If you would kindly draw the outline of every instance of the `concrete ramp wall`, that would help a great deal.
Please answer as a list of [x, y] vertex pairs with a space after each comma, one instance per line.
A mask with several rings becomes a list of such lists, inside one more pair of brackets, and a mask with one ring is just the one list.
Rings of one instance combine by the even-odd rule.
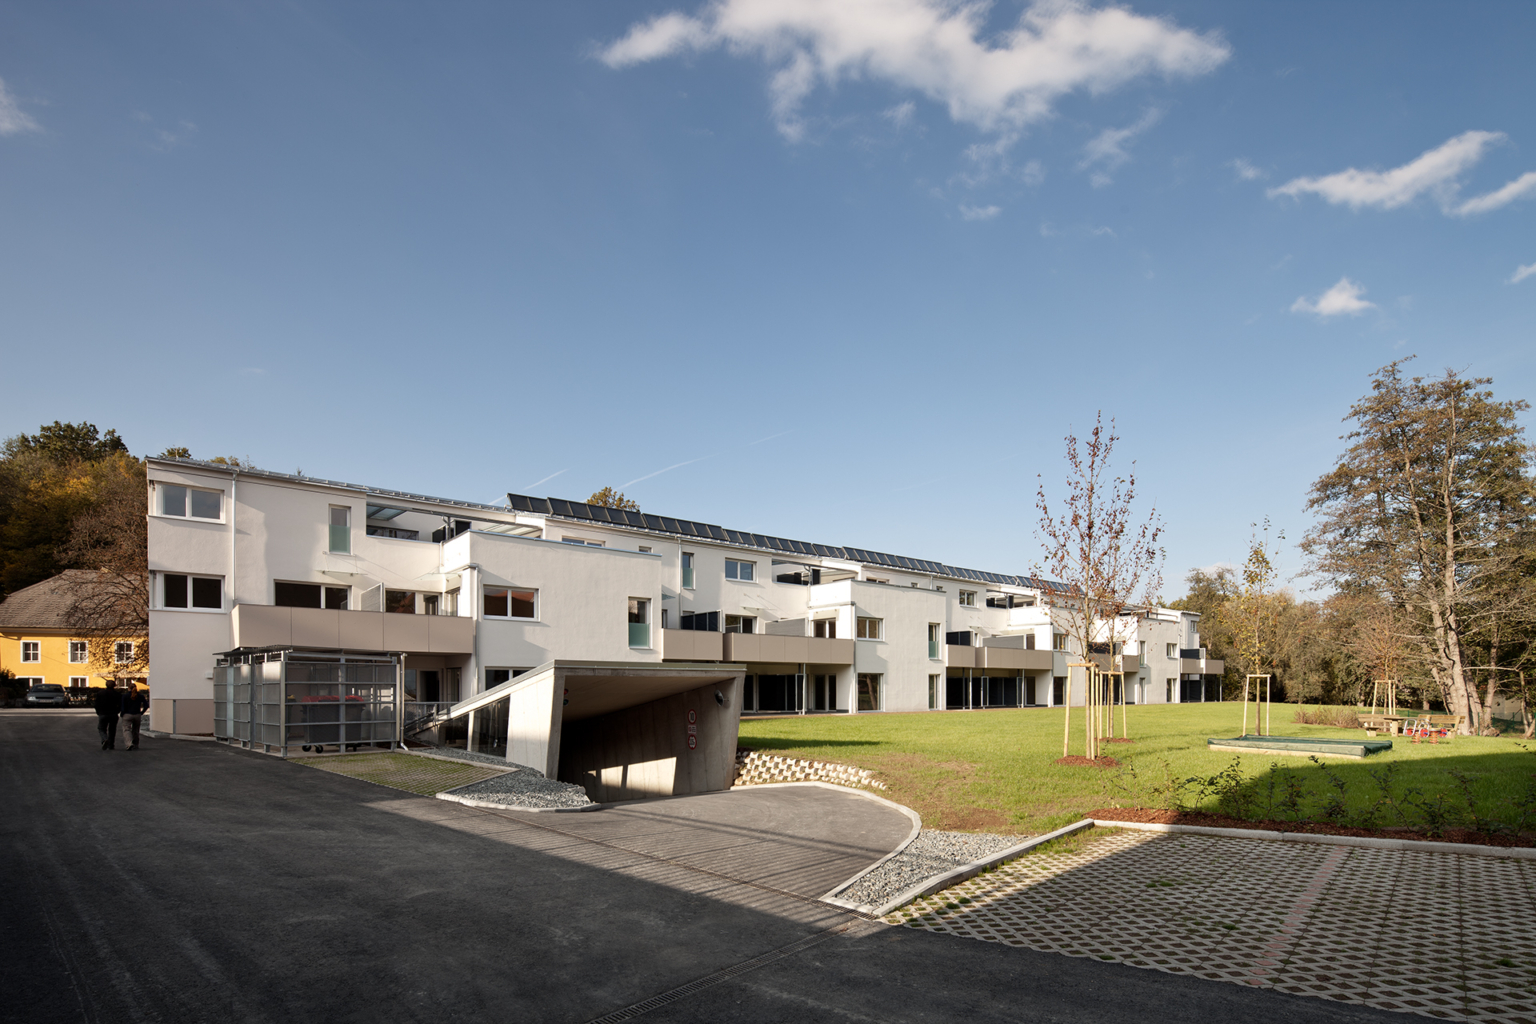
[[525, 680], [519, 679], [516, 686], [509, 691], [507, 759], [515, 763], [535, 768], [550, 778], [555, 778], [560, 756], [561, 699], [555, 669], [547, 668]]
[[[558, 738], [559, 780], [582, 785], [594, 802], [609, 802], [725, 790], [733, 780], [743, 681], [740, 675], [629, 708], [563, 724]], [[512, 760], [538, 766], [513, 755]]]

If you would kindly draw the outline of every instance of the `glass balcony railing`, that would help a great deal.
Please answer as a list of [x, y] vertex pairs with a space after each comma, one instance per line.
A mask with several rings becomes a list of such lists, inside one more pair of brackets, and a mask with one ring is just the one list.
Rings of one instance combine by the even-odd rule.
[[936, 659], [940, 657], [939, 646], [938, 640], [928, 640], [928, 657], [931, 659]]
[[333, 553], [350, 553], [350, 527], [346, 525], [330, 524], [329, 529], [329, 551]]
[[682, 570], [682, 587], [686, 589], [690, 589], [694, 588], [694, 569], [690, 566], [685, 566]]
[[647, 648], [651, 647], [650, 638], [650, 627], [648, 623], [629, 623], [629, 648]]

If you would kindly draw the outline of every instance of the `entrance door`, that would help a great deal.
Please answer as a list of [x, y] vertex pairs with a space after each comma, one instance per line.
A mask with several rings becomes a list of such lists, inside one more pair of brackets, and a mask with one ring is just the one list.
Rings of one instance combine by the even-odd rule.
[[440, 673], [436, 670], [419, 670], [418, 675], [418, 699], [424, 702], [438, 703], [441, 698]]

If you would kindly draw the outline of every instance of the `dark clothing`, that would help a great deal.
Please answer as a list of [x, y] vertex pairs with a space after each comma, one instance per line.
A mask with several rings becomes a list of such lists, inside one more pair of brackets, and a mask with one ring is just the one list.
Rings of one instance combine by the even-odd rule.
[[122, 734], [128, 744], [128, 750], [137, 749], [139, 745], [142, 713], [125, 713], [120, 718]]
[[110, 715], [114, 718], [122, 712], [123, 706], [123, 693], [115, 688], [107, 688], [97, 693], [94, 698], [94, 705], [96, 713], [100, 716]]
[[101, 739], [102, 749], [115, 749], [115, 741], [118, 722], [117, 714], [105, 715], [98, 713], [98, 729]]
[[149, 710], [149, 701], [145, 693], [137, 690], [124, 694], [122, 701], [121, 714], [125, 715], [136, 714], [143, 714]]

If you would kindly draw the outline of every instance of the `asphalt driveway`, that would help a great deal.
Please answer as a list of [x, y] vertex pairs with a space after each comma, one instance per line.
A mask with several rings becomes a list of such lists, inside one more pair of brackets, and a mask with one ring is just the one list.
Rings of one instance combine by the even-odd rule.
[[[1377, 1011], [871, 923], [815, 901], [810, 894], [854, 858], [873, 856], [888, 839], [846, 834], [817, 861], [813, 837], [827, 824], [795, 824], [796, 815], [826, 816], [828, 805], [797, 810], [794, 797], [775, 797], [755, 819], [721, 811], [736, 794], [590, 814], [521, 816], [420, 798], [220, 745], [146, 738], [140, 751], [100, 752], [91, 715], [0, 711], [0, 793], [4, 794], [0, 928], [8, 943], [0, 964], [0, 1016], [30, 1022], [203, 1021], [589, 1021], [593, 1020], [1192, 1021], [1245, 1017], [1279, 1021], [1400, 1020]], [[744, 856], [755, 829], [784, 850], [784, 865]]]

